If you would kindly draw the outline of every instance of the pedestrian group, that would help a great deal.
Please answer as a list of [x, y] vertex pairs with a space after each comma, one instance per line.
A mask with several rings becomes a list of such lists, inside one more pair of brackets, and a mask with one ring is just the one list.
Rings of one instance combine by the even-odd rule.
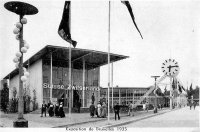
[[56, 117], [60, 117], [61, 118], [65, 117], [65, 113], [63, 109], [63, 102], [60, 102], [60, 104], [58, 103], [55, 104], [55, 107], [50, 101], [47, 106], [45, 103], [45, 102], [44, 100], [42, 105], [41, 112], [41, 117], [43, 117], [43, 113], [46, 118], [46, 112], [48, 111], [49, 116], [52, 117], [55, 115]]

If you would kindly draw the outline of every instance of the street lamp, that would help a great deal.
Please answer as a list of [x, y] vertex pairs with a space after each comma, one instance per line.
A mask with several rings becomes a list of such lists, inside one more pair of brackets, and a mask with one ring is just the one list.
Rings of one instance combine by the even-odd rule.
[[30, 74], [24, 69], [23, 68], [23, 53], [26, 53], [29, 46], [23, 39], [23, 24], [25, 24], [27, 23], [27, 19], [22, 17], [25, 15], [33, 15], [38, 13], [38, 9], [32, 5], [31, 5], [27, 3], [16, 1], [12, 1], [4, 4], [4, 6], [6, 9], [19, 15], [19, 21], [16, 25], [16, 27], [13, 31], [14, 34], [16, 34], [16, 39], [19, 40], [19, 52], [16, 53], [16, 56], [13, 61], [16, 63], [16, 68], [19, 68], [19, 92], [18, 111], [18, 118], [17, 120], [13, 122], [13, 126], [16, 127], [28, 127], [28, 121], [23, 118], [24, 107], [23, 100], [23, 81], [24, 83], [27, 79], [27, 76]]
[[[155, 106], [154, 113], [157, 113], [157, 96], [155, 92], [154, 92], [155, 96]], [[155, 90], [154, 91], [156, 91], [157, 87], [156, 82], [157, 78], [161, 76], [150, 76], [155, 79]]]

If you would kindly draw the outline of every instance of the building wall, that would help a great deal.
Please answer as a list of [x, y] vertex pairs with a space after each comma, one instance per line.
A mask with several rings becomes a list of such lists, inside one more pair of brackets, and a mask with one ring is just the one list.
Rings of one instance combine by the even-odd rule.
[[28, 81], [30, 88], [30, 95], [32, 100], [33, 98], [33, 90], [37, 91], [36, 92], [36, 101], [38, 102], [39, 108], [42, 104], [43, 99], [43, 95], [42, 82], [43, 82], [42, 75], [42, 61], [41, 59], [39, 60], [30, 66], [28, 70], [30, 74], [29, 79], [29, 83]]
[[[29, 95], [31, 98], [32, 101], [33, 97], [33, 90], [37, 91], [36, 92], [36, 102], [37, 100], [39, 107], [42, 103], [42, 62], [43, 61], [39, 60], [38, 61], [31, 65], [27, 70], [30, 74], [28, 79], [24, 85], [23, 84], [24, 88], [24, 94], [26, 91], [26, 95]], [[19, 75], [17, 75], [10, 80], [9, 93], [9, 99], [12, 99], [13, 98], [13, 94], [16, 89], [17, 92], [16, 97], [18, 97], [19, 85]]]

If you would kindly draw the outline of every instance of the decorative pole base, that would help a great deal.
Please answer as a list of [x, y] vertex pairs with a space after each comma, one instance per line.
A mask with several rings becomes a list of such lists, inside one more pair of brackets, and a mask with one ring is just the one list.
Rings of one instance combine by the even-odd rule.
[[13, 127], [18, 128], [24, 128], [22, 127], [27, 128], [28, 128], [28, 121], [24, 119], [17, 119], [17, 120], [13, 122]]

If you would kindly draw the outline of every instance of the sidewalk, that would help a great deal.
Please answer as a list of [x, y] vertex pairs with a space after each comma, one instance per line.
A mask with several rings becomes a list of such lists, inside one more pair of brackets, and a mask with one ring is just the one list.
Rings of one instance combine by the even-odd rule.
[[[72, 113], [71, 116], [68, 114], [67, 113], [65, 118], [49, 117], [47, 113], [47, 117], [40, 117], [40, 114], [24, 114], [24, 118], [29, 121], [28, 122], [29, 128], [36, 128], [34, 127], [46, 128], [57, 127], [55, 128], [62, 127], [81, 126], [85, 124], [87, 124], [88, 127], [90, 123], [94, 124], [96, 122], [98, 125], [99, 123], [100, 122], [104, 122], [105, 124], [108, 119], [106, 118], [91, 118], [89, 114], [90, 113]], [[124, 119], [126, 121], [128, 121], [132, 119], [138, 120], [142, 118], [145, 118], [145, 116], [153, 116], [161, 114], [161, 113], [171, 111], [168, 109], [162, 109], [164, 110], [159, 110], [157, 114], [154, 114], [152, 110], [147, 113], [146, 111], [139, 111], [135, 113], [135, 116], [131, 117], [126, 114], [120, 114], [121, 118], [122, 117], [120, 121], [115, 121], [114, 118], [114, 114], [112, 113], [110, 113], [110, 123], [113, 124], [119, 123], [123, 123]], [[13, 121], [16, 120], [18, 115], [16, 114], [5, 114], [1, 112], [0, 115], [0, 127], [13, 127]]]
[[[122, 126], [127, 124], [139, 121], [145, 119], [156, 116], [169, 112], [173, 111], [178, 110], [178, 108], [176, 109], [171, 110], [169, 109], [163, 109], [158, 111], [158, 113], [153, 113], [153, 110], [148, 111], [150, 112], [143, 111], [135, 113], [135, 116], [123, 116], [120, 120], [116, 120], [115, 122], [114, 118], [111, 118], [109, 122], [108, 121], [107, 119], [103, 121], [93, 122], [88, 122], [87, 124], [83, 124], [75, 125], [74, 123], [73, 127], [77, 127], [75, 126], [82, 127], [104, 127], [102, 128], [117, 127]], [[64, 127], [72, 127], [72, 125], [67, 125], [65, 126], [61, 126]]]

